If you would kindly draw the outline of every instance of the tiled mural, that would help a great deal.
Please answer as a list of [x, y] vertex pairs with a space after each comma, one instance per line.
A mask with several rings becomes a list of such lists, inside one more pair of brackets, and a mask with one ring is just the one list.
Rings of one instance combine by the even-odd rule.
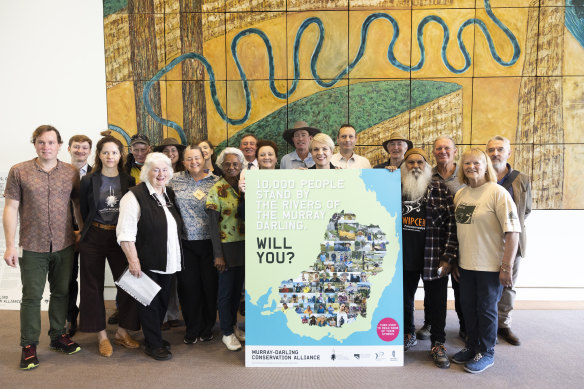
[[146, 133], [155, 144], [170, 135], [187, 142], [194, 138], [208, 138], [220, 147], [239, 144], [239, 137], [246, 131], [277, 142], [283, 156], [287, 147], [280, 134], [300, 119], [334, 136], [342, 123], [353, 123], [359, 134], [359, 152], [375, 164], [388, 159], [380, 144], [396, 129], [408, 135], [415, 144], [430, 150], [433, 139], [440, 134], [452, 135], [461, 148], [481, 146], [493, 135], [502, 134], [513, 141], [513, 167], [531, 175], [536, 209], [584, 209], [584, 179], [578, 170], [584, 163], [584, 0], [130, 0], [104, 0], [104, 21], [108, 111], [108, 124], [126, 142], [135, 132]]

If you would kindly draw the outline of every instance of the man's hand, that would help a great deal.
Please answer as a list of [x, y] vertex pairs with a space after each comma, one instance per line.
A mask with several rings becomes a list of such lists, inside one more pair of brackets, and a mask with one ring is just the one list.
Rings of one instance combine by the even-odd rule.
[[6, 251], [4, 255], [4, 259], [7, 264], [8, 265], [14, 268], [18, 266], [18, 251], [15, 247], [11, 247], [6, 249]]
[[440, 261], [439, 272], [440, 273], [438, 273], [441, 278], [446, 277], [450, 273], [451, 269], [450, 265], [445, 261]]

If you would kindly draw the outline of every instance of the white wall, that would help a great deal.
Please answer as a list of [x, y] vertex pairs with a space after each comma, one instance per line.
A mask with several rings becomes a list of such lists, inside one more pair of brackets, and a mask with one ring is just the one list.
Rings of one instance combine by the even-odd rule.
[[[56, 0], [0, 1], [0, 75], [1, 79], [0, 108], [2, 142], [0, 142], [0, 171], [7, 171], [11, 165], [34, 156], [34, 150], [29, 141], [32, 132], [39, 124], [51, 124], [60, 130], [64, 140], [77, 133], [85, 133], [96, 141], [100, 131], [107, 128], [107, 123], [102, 5], [102, 1]], [[527, 221], [528, 235], [528, 255], [522, 264], [518, 284], [518, 299], [541, 300], [584, 300], [584, 258], [579, 240], [583, 237], [580, 223], [584, 218], [584, 210], [574, 211], [534, 211]], [[67, 161], [66, 148], [62, 148], [60, 158]]]
[[[60, 131], [65, 144], [73, 134], [83, 133], [94, 139], [99, 138], [99, 132], [107, 128], [107, 122], [102, 4], [100, 0], [85, 1], [73, 0], [30, 0], [4, 1], [0, 1], [0, 102], [1, 132], [3, 140], [0, 144], [0, 171], [8, 171], [10, 165], [35, 156], [34, 149], [30, 143], [30, 137], [35, 128], [42, 124], [51, 124]], [[61, 149], [60, 158], [69, 162], [66, 146]]]

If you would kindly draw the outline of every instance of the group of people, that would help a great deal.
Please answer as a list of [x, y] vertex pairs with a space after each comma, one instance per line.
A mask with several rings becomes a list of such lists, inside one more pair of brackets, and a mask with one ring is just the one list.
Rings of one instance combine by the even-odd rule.
[[[239, 148], [226, 147], [215, 160], [213, 144], [207, 139], [185, 146], [172, 137], [153, 147], [145, 135], [132, 136], [127, 157], [122, 143], [106, 131], [96, 145], [94, 166], [87, 164], [93, 141], [84, 135], [76, 135], [69, 140], [70, 165], [56, 158], [63, 141], [57, 129], [46, 124], [35, 129], [31, 140], [38, 157], [12, 166], [6, 184], [3, 220], [6, 242], [5, 262], [12, 267], [19, 265], [18, 246], [23, 248], [20, 265], [22, 283], [21, 324], [21, 369], [28, 370], [39, 366], [36, 350], [40, 334], [40, 303], [47, 275], [51, 292], [49, 311], [51, 348], [72, 355], [82, 348], [71, 338], [77, 329], [97, 334], [99, 353], [108, 358], [114, 351], [107, 334], [104, 300], [104, 272], [106, 259], [116, 280], [127, 270], [134, 277], [148, 276], [162, 288], [147, 307], [118, 287], [116, 301], [118, 326], [112, 342], [130, 350], [141, 347], [128, 331], [143, 330], [145, 353], [158, 361], [172, 358], [171, 345], [161, 337], [164, 325], [179, 319], [179, 304], [185, 324], [184, 344], [211, 341], [218, 311], [223, 344], [230, 350], [240, 350], [246, 334], [236, 323], [244, 281], [244, 215], [245, 169], [276, 169], [279, 149], [272, 140], [259, 140], [252, 134], [242, 135]], [[450, 366], [444, 345], [448, 274], [452, 274], [461, 331], [467, 345], [451, 359], [456, 363], [465, 363], [467, 371], [480, 372], [493, 364], [497, 332], [511, 343], [520, 344], [510, 328], [518, 264], [525, 251], [524, 220], [532, 208], [529, 178], [509, 167], [510, 142], [499, 135], [488, 142], [486, 152], [475, 147], [461, 154], [462, 175], [455, 162], [456, 146], [452, 138], [442, 135], [433, 144], [437, 166], [431, 169], [426, 153], [396, 131], [382, 145], [389, 155], [388, 161], [375, 167], [402, 172], [402, 190], [403, 226], [404, 292], [404, 350], [416, 346], [417, 339], [413, 319], [413, 298], [421, 276], [425, 292], [425, 321], [422, 330], [430, 333], [434, 363], [441, 368]], [[356, 129], [347, 123], [337, 131], [338, 154], [332, 138], [302, 121], [282, 134], [295, 151], [281, 157], [280, 169], [372, 168], [367, 159], [354, 153], [357, 137]], [[20, 217], [20, 243], [15, 242], [17, 222]], [[76, 308], [78, 271], [80, 306]]]
[[[404, 138], [402, 148], [407, 149], [400, 164], [402, 185], [402, 229], [404, 276], [404, 350], [408, 350], [416, 345], [418, 337], [431, 340], [431, 354], [436, 367], [448, 368], [451, 363], [444, 346], [448, 274], [452, 275], [455, 303], [460, 325], [459, 336], [465, 340], [465, 347], [452, 357], [453, 362], [464, 365], [465, 370], [471, 373], [480, 373], [494, 364], [494, 350], [498, 335], [514, 346], [521, 343], [510, 327], [515, 293], [513, 286], [516, 281], [519, 263], [525, 252], [525, 219], [531, 211], [531, 190], [528, 176], [512, 169], [508, 162], [511, 152], [509, 139], [496, 135], [487, 142], [486, 149], [471, 148], [463, 152], [457, 166], [456, 159], [457, 149], [454, 140], [447, 136], [440, 136], [433, 143], [433, 154], [437, 164], [433, 169], [429, 164], [429, 157], [423, 149], [410, 147]], [[424, 325], [416, 335], [413, 319], [414, 296], [421, 277], [424, 285]]]

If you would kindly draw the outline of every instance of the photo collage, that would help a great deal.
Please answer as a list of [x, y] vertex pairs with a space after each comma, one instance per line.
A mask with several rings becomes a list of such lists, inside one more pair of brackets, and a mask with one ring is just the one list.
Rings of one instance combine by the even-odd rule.
[[342, 211], [333, 214], [328, 224], [323, 241], [320, 246], [320, 251], [309, 269], [301, 273], [298, 278], [282, 281], [279, 288], [280, 300], [278, 307], [283, 311], [292, 310], [297, 313], [302, 323], [309, 326], [330, 327], [343, 327], [357, 321], [359, 316], [367, 317], [367, 301], [370, 295], [372, 278], [383, 269], [383, 258], [385, 257], [387, 241], [385, 235], [377, 225], [362, 225], [357, 222], [355, 214]]

